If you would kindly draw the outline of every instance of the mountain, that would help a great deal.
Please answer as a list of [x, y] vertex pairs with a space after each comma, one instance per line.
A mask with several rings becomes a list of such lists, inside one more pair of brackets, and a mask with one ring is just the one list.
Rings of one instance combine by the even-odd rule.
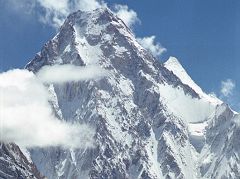
[[215, 97], [207, 94], [191, 79], [178, 60], [172, 56], [167, 62], [163, 63], [156, 59], [138, 43], [134, 35], [124, 22], [105, 7], [89, 12], [78, 11], [69, 15], [55, 37], [47, 42], [39, 53], [26, 65], [26, 69], [37, 73], [44, 65], [54, 65], [73, 64], [79, 66], [97, 65], [108, 71], [108, 75], [100, 79], [88, 80], [77, 82], [68, 82], [64, 84], [48, 84], [49, 91], [56, 97], [50, 102], [58, 118], [70, 122], [85, 123], [96, 129], [94, 148], [76, 149], [64, 149], [59, 147], [37, 148], [29, 150], [31, 159], [43, 175], [51, 179], [83, 179], [88, 178], [97, 179], [177, 179], [220, 178], [239, 178], [239, 144], [238, 140], [239, 132], [239, 114], [233, 111], [225, 104]]
[[11, 143], [12, 144], [6, 144], [0, 143], [0, 178], [3, 179], [44, 179], [44, 177], [40, 175], [40, 174], [36, 167], [30, 159], [26, 157], [27, 155], [22, 153], [21, 149], [15, 144]]
[[63, 64], [87, 65], [98, 64], [109, 72], [108, 76], [100, 80], [94, 80], [75, 83], [67, 83], [63, 85], [52, 84], [52, 91], [58, 98], [51, 103], [58, 105], [62, 114], [63, 119], [83, 123], [87, 123], [96, 128], [96, 149], [76, 150], [47, 149], [30, 151], [33, 160], [43, 174], [50, 178], [85, 178], [89, 176], [93, 178], [142, 178], [181, 177], [194, 178], [195, 165], [191, 159], [191, 145], [188, 139], [186, 124], [180, 119], [168, 112], [166, 105], [161, 100], [161, 88], [179, 88], [179, 92], [197, 100], [199, 96], [193, 89], [183, 83], [171, 72], [160, 63], [148, 52], [139, 45], [131, 31], [123, 22], [110, 11], [104, 8], [89, 12], [83, 12], [79, 11], [70, 15], [61, 28], [59, 33], [43, 47], [42, 51], [25, 67], [36, 72], [44, 65]]

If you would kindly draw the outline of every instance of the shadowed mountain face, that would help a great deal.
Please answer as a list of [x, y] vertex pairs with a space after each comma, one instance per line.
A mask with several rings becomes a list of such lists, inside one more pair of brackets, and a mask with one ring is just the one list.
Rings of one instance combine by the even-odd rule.
[[[50, 102], [59, 119], [71, 122], [86, 123], [96, 129], [94, 148], [78, 149], [63, 149], [54, 147], [42, 149], [30, 149], [31, 157], [41, 173], [51, 179], [83, 179], [87, 178], [96, 179], [160, 179], [164, 178], [168, 179], [219, 178], [234, 178], [239, 177], [239, 153], [237, 149], [237, 139], [239, 127], [235, 121], [239, 119], [238, 115], [219, 100], [204, 93], [191, 79], [176, 59], [171, 58], [167, 63], [162, 64], [154, 58], [151, 54], [141, 47], [128, 27], [108, 9], [104, 8], [89, 12], [78, 11], [68, 17], [58, 33], [52, 40], [48, 41], [42, 49], [26, 67], [30, 71], [36, 72], [45, 65], [66, 64], [72, 64], [80, 66], [97, 65], [104, 69], [108, 70], [108, 75], [100, 79], [77, 82], [70, 82], [63, 84], [48, 84], [49, 90], [56, 97]], [[220, 134], [223, 130], [229, 138], [223, 139]], [[227, 141], [218, 143], [217, 138]], [[224, 157], [224, 164], [220, 163]], [[231, 126], [232, 131], [227, 130]]]

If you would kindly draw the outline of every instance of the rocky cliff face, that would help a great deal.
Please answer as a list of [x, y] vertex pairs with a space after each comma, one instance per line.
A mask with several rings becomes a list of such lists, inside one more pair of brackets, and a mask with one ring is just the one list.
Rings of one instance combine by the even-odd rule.
[[25, 156], [17, 145], [12, 143], [10, 144], [5, 144], [1, 143], [0, 146], [0, 178], [3, 179], [44, 179], [44, 177], [40, 175], [40, 174], [36, 167], [32, 162], [32, 161]]
[[232, 111], [227, 105], [223, 104], [223, 105], [217, 107], [216, 112], [212, 115], [206, 130], [206, 142], [203, 149], [202, 149], [199, 161], [200, 171], [202, 176], [206, 178], [230, 178], [228, 179], [240, 178], [240, 163], [239, 159], [240, 153], [239, 147], [240, 143], [239, 141], [240, 131], [239, 125], [240, 117], [237, 113]]
[[239, 158], [238, 141], [239, 127], [238, 123], [239, 115], [233, 111], [219, 100], [204, 93], [190, 78], [180, 64], [175, 58], [171, 58], [163, 65], [139, 45], [130, 29], [116, 16], [108, 9], [104, 8], [89, 12], [78, 11], [68, 17], [57, 35], [45, 45], [39, 53], [27, 64], [26, 68], [31, 71], [36, 72], [45, 65], [64, 64], [72, 64], [80, 66], [97, 65], [104, 69], [108, 70], [108, 76], [101, 79], [76, 82], [70, 82], [63, 84], [48, 84], [49, 90], [56, 97], [50, 102], [59, 118], [70, 122], [87, 123], [96, 129], [95, 140], [95, 148], [77, 149], [47, 148], [30, 150], [32, 159], [42, 174], [51, 179], [83, 179], [87, 178], [96, 179], [160, 179], [164, 178], [169, 179], [220, 178], [234, 178], [239, 177]]

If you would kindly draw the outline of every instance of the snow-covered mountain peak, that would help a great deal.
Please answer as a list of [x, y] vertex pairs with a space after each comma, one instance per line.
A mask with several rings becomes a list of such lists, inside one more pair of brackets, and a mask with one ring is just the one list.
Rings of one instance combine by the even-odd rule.
[[[178, 60], [172, 56], [164, 65], [155, 59], [149, 52], [139, 45], [130, 29], [115, 15], [106, 7], [89, 12], [78, 11], [68, 16], [65, 22], [56, 36], [45, 44], [42, 49], [26, 67], [30, 70], [36, 72], [44, 65], [65, 64], [71, 64], [82, 66], [96, 64], [109, 71], [109, 75], [99, 80], [88, 80], [76, 82], [71, 82], [60, 85], [56, 84], [50, 84], [54, 99], [51, 103], [56, 113], [61, 113], [61, 119], [78, 123], [86, 123], [96, 128], [95, 141], [97, 148], [81, 150], [53, 148], [49, 149], [37, 149], [31, 151], [32, 159], [43, 174], [49, 178], [65, 179], [76, 178], [87, 178], [96, 179], [100, 178], [113, 179], [151, 179], [200, 178], [206, 174], [199, 172], [198, 157], [202, 150], [208, 155], [209, 151], [205, 150], [206, 132], [210, 137], [208, 141], [210, 145], [212, 140], [209, 130], [221, 121], [232, 115], [222, 115], [222, 110], [217, 117], [216, 112], [221, 102], [203, 92], [199, 86], [191, 79]], [[196, 149], [199, 153], [196, 156]], [[205, 169], [205, 172], [211, 170]]]
[[222, 104], [222, 101], [220, 100], [216, 97], [210, 94], [206, 94], [192, 79], [181, 64], [178, 59], [174, 57], [170, 57], [164, 64], [165, 67], [169, 70], [173, 72], [182, 82], [183, 83], [187, 85], [193, 89], [200, 97], [208, 101], [214, 105], [217, 105]]
[[183, 68], [179, 61], [176, 57], [170, 56], [169, 58], [165, 63], [165, 65], [167, 65], [174, 66], [172, 65], [177, 66]]
[[[41, 52], [36, 55], [34, 63], [31, 62], [25, 67], [33, 71], [38, 71], [39, 68], [44, 65], [60, 64], [64, 64], [69, 63], [77, 65], [101, 64], [105, 67], [109, 65], [111, 59], [113, 54], [117, 56], [129, 56], [128, 50], [134, 51], [138, 55], [143, 55], [145, 50], [139, 45], [130, 29], [126, 26], [122, 20], [115, 15], [112, 11], [107, 8], [100, 8], [93, 11], [78, 11], [73, 13], [69, 15], [60, 29], [57, 35], [51, 40], [46, 43]], [[47, 52], [50, 48], [52, 53]], [[130, 58], [126, 58], [124, 59], [130, 61]], [[147, 58], [151, 60], [153, 58]]]
[[199, 94], [202, 94], [203, 92], [201, 88], [194, 82], [185, 70], [181, 64], [178, 60], [177, 58], [173, 57], [169, 57], [169, 58], [164, 64], [164, 65], [167, 69], [171, 71], [177, 76], [178, 76], [183, 83], [188, 85], [193, 89]]
[[[177, 117], [173, 111], [168, 111], [167, 102], [169, 95], [165, 95], [165, 91], [161, 91], [163, 87], [171, 88], [174, 94], [175, 89], [179, 90], [182, 96], [186, 95], [188, 100], [200, 98], [197, 93], [187, 85], [183, 84], [179, 78], [167, 69], [146, 50], [141, 47], [128, 27], [116, 16], [110, 10], [100, 10], [85, 12], [79, 11], [69, 15], [59, 32], [53, 39], [47, 42], [39, 54], [25, 67], [30, 70], [36, 72], [44, 65], [65, 64], [71, 64], [82, 66], [96, 64], [103, 68], [108, 70], [109, 75], [99, 80], [90, 80], [73, 83], [67, 83], [63, 85], [51, 84], [56, 97], [51, 103], [58, 108], [53, 110], [61, 112], [63, 120], [68, 120], [83, 123], [87, 123], [96, 129], [95, 139], [97, 148], [90, 150], [70, 150], [64, 151], [60, 149], [33, 151], [32, 156], [33, 160], [44, 175], [50, 178], [77, 178], [105, 178], [164, 178], [175, 178], [183, 176], [193, 179], [194, 173], [187, 173], [188, 168], [195, 172], [194, 161], [190, 161], [190, 156], [183, 158], [191, 149], [187, 134], [186, 125], [181, 117]], [[60, 158], [55, 158], [57, 153]], [[173, 165], [170, 169], [167, 165]], [[45, 167], [46, 163], [47, 162], [49, 167]], [[54, 162], [49, 164], [49, 160]], [[174, 149], [177, 145], [178, 150]]]

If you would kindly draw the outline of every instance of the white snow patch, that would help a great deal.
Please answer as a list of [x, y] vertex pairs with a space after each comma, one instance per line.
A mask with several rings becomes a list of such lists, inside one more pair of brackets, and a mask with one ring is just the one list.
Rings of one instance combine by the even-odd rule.
[[206, 132], [205, 128], [206, 128], [208, 124], [206, 120], [205, 122], [199, 123], [189, 123], [188, 125], [188, 129], [191, 135], [198, 136], [204, 136], [205, 130]]
[[158, 140], [156, 138], [155, 134], [151, 128], [151, 137], [150, 137], [147, 145], [146, 146], [147, 152], [149, 159], [150, 162], [151, 160], [150, 171], [156, 178], [164, 178], [161, 172], [161, 166], [159, 162], [158, 161]]
[[70, 149], [70, 153], [73, 164], [76, 165], [77, 164], [76, 159], [75, 153], [74, 149]]
[[71, 49], [70, 45], [71, 44], [67, 45], [63, 53], [66, 53], [71, 51]]
[[101, 48], [100, 50], [100, 45], [92, 46], [90, 45], [84, 36], [81, 36], [81, 31], [77, 28], [75, 26], [76, 37], [77, 49], [79, 54], [83, 61], [87, 64], [92, 64], [90, 65], [97, 64], [98, 64], [100, 57], [103, 56]]
[[59, 178], [60, 177], [63, 175], [64, 175], [64, 170], [67, 159], [65, 159], [57, 166], [56, 167], [56, 172]]

